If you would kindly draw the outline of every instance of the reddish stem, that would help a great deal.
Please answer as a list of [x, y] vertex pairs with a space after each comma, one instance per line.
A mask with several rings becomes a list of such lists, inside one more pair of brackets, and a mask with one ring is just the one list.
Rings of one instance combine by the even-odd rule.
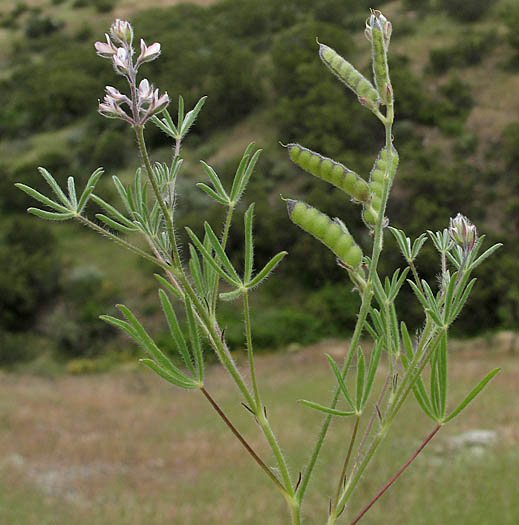
[[418, 448], [413, 454], [392, 477], [377, 493], [373, 498], [361, 511], [349, 525], [356, 525], [364, 515], [382, 495], [396, 480], [425, 447], [432, 439], [436, 433], [441, 429], [441, 425], [437, 425], [429, 434]]

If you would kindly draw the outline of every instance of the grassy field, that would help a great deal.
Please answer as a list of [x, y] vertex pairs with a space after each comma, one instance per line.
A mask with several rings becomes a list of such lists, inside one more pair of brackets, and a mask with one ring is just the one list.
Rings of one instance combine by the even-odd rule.
[[[130, 368], [102, 375], [47, 378], [24, 375], [0, 375], [0, 523], [13, 525], [38, 524], [230, 524], [287, 524], [284, 502], [197, 392], [180, 391], [140, 369]], [[501, 365], [502, 371], [473, 406], [442, 430], [422, 455], [362, 521], [367, 524], [456, 524], [501, 525], [517, 523], [519, 516], [519, 411], [517, 377], [519, 373], [518, 359], [495, 340], [454, 344], [452, 355], [451, 403], [455, 403], [490, 368]], [[320, 415], [295, 403], [301, 396], [326, 403], [333, 384], [322, 353], [330, 352], [339, 357], [345, 345], [329, 341], [297, 352], [260, 356], [258, 366], [269, 417], [286, 450], [295, 478], [308, 453], [309, 445], [319, 427]], [[407, 408], [412, 417], [400, 417], [379, 455], [363, 479], [349, 517], [371, 497], [410, 454], [432, 427], [411, 402]], [[333, 450], [346, 448], [349, 422], [334, 422], [305, 506], [306, 524], [317, 524], [325, 522], [326, 508], [341, 466]], [[207, 387], [269, 463], [271, 459], [250, 415], [238, 404], [232, 384], [217, 366], [209, 371]], [[459, 446], [452, 438], [474, 429], [496, 430], [495, 441], [484, 447]]]

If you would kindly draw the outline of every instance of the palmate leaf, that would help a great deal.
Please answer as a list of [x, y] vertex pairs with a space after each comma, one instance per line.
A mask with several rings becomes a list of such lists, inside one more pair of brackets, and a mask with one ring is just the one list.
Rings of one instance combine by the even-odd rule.
[[127, 322], [108, 315], [99, 316], [102, 320], [123, 330], [143, 348], [150, 355], [151, 359], [144, 359], [140, 361], [153, 370], [166, 380], [180, 387], [189, 389], [200, 388], [201, 384], [200, 380], [189, 377], [170, 361], [168, 357], [162, 352], [137, 319], [130, 309], [123, 305], [117, 305], [120, 310], [127, 319]]
[[30, 207], [27, 211], [32, 214], [44, 219], [61, 221], [76, 217], [82, 213], [89, 199], [96, 184], [103, 172], [100, 167], [92, 173], [79, 200], [76, 193], [75, 183], [73, 177], [68, 177], [67, 182], [67, 187], [69, 196], [67, 197], [51, 174], [45, 169], [40, 167], [39, 171], [61, 203], [58, 202], [48, 197], [36, 190], [22, 183], [16, 183], [15, 186], [36, 200], [52, 209], [53, 211], [42, 210], [38, 208]]

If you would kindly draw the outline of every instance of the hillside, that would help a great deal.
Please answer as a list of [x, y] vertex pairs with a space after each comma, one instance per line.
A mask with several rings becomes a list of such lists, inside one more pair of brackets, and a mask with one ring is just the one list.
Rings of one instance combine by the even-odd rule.
[[[239, 0], [180, 2], [120, 0], [30, 0], [0, 7], [0, 83], [7, 98], [0, 112], [0, 217], [5, 226], [0, 237], [0, 264], [10, 268], [1, 280], [0, 364], [33, 359], [40, 351], [30, 349], [13, 359], [13, 352], [31, 333], [29, 346], [70, 358], [94, 357], [120, 345], [109, 329], [98, 327], [97, 315], [121, 300], [132, 301], [160, 332], [155, 284], [149, 268], [88, 231], [69, 224], [42, 225], [24, 214], [29, 201], [12, 187], [14, 181], [42, 187], [35, 167], [43, 164], [61, 181], [71, 173], [82, 183], [99, 164], [108, 170], [100, 186], [104, 196], [114, 197], [111, 174], [130, 182], [138, 165], [129, 130], [96, 114], [97, 99], [103, 97], [103, 86], [117, 82], [108, 63], [96, 57], [91, 44], [104, 34], [114, 17], [129, 18], [146, 41], [161, 41], [164, 54], [145, 71], [155, 84], [172, 95], [171, 113], [176, 111], [176, 95], [181, 93], [190, 108], [201, 96], [208, 95], [207, 103], [186, 145], [177, 216], [180, 236], [186, 223], [198, 229], [204, 216], [217, 225], [221, 215], [193, 184], [206, 177], [197, 161], [206, 160], [228, 181], [246, 145], [253, 141], [264, 150], [247, 196], [256, 202], [258, 266], [278, 250], [288, 250], [291, 255], [254, 301], [264, 309], [256, 317], [258, 345], [267, 348], [312, 342], [326, 336], [345, 336], [351, 328], [356, 302], [334, 261], [289, 225], [280, 195], [302, 198], [338, 216], [344, 216], [344, 205], [337, 194], [292, 166], [280, 144], [295, 141], [344, 162], [366, 177], [382, 141], [382, 129], [320, 64], [314, 37], [329, 44], [369, 74], [367, 49], [362, 31], [369, 3], [334, 0], [287, 2]], [[515, 33], [519, 10], [513, 2], [461, 2], [458, 11], [442, 0], [406, 0], [381, 3], [380, 9], [393, 21], [390, 68], [397, 101], [395, 139], [401, 160], [394, 199], [389, 210], [391, 223], [416, 236], [426, 229], [442, 229], [459, 210], [469, 216], [491, 240], [505, 242], [498, 264], [480, 269], [478, 287], [460, 323], [459, 336], [517, 326], [517, 171], [519, 131], [518, 48]], [[243, 345], [240, 321], [230, 304], [223, 313], [230, 345], [237, 349]], [[159, 130], [147, 129], [154, 160], [167, 160], [172, 150]], [[431, 280], [439, 270], [428, 248], [419, 269]], [[408, 294], [400, 306], [419, 327], [421, 319]], [[387, 273], [401, 263], [393, 245], [382, 265]], [[240, 247], [243, 233], [239, 225], [230, 238], [231, 249]], [[361, 238], [361, 220], [352, 218], [352, 232]]]

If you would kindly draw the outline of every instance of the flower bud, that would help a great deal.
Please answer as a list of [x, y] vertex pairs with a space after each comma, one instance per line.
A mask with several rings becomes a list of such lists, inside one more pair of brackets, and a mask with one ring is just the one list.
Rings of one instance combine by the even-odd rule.
[[95, 42], [94, 46], [98, 55], [104, 58], [112, 58], [117, 52], [117, 48], [110, 39], [109, 35], [105, 34], [106, 39], [106, 43], [99, 41]]
[[476, 227], [464, 216], [458, 213], [455, 218], [450, 218], [449, 235], [454, 242], [464, 250], [464, 252], [470, 252], [473, 248], [478, 238]]
[[139, 105], [143, 104], [148, 105], [152, 102], [153, 96], [153, 87], [147, 79], [143, 79], [139, 84], [138, 89], [138, 99]]
[[130, 58], [127, 50], [123, 48], [118, 48], [116, 54], [114, 54], [112, 58], [114, 67], [117, 73], [123, 75], [127, 75], [129, 71], [130, 67]]
[[127, 44], [131, 46], [133, 39], [133, 29], [131, 25], [128, 21], [124, 21], [119, 19], [117, 19], [112, 25], [110, 29], [110, 34], [113, 39], [123, 44]]
[[120, 106], [109, 96], [105, 95], [103, 102], [99, 104], [98, 110], [100, 114], [108, 118], [120, 118], [125, 120], [129, 120], [128, 116]]
[[136, 67], [143, 63], [152, 61], [156, 59], [160, 55], [161, 51], [161, 47], [160, 43], [156, 42], [147, 47], [145, 41], [141, 38], [140, 45], [141, 51], [139, 56], [137, 60]]
[[105, 89], [108, 97], [113, 100], [116, 104], [127, 103], [127, 104], [131, 104], [131, 102], [129, 98], [125, 95], [121, 93], [115, 88], [111, 86], [106, 86]]

